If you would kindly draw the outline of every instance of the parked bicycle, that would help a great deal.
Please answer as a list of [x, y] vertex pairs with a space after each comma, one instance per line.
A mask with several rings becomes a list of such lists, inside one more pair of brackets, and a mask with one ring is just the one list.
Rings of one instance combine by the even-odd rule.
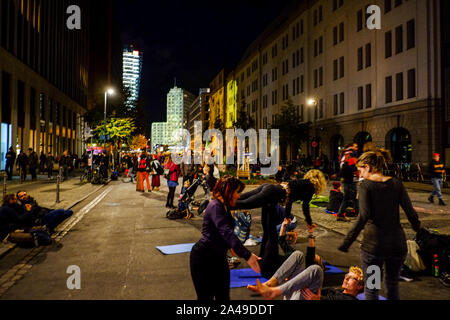
[[88, 167], [85, 167], [83, 172], [80, 177], [80, 182], [91, 182], [93, 177], [92, 169]]

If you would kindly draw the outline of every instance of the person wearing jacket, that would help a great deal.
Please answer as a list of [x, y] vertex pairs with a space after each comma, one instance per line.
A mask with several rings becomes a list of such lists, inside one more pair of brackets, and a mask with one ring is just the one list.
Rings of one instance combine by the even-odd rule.
[[53, 166], [55, 161], [54, 157], [53, 157], [51, 152], [48, 152], [48, 154], [46, 158], [46, 167], [48, 174], [48, 178], [51, 179], [53, 178]]
[[[360, 185], [359, 197], [360, 207], [359, 217], [345, 238], [344, 242], [338, 249], [346, 253], [364, 228], [364, 235], [361, 247], [361, 258], [365, 281], [367, 281], [367, 271], [369, 266], [377, 266], [382, 270], [385, 265], [385, 284], [387, 288], [387, 300], [399, 300], [398, 283], [401, 269], [407, 255], [407, 246], [405, 233], [400, 223], [399, 207], [403, 209], [414, 230], [418, 232], [421, 224], [417, 214], [412, 205], [407, 192], [401, 181], [397, 179], [383, 175], [383, 168], [391, 159], [389, 151], [381, 149], [365, 153], [358, 159], [356, 165], [364, 181]], [[365, 284], [365, 300], [378, 300], [378, 290], [370, 288]]]
[[431, 181], [433, 185], [433, 190], [431, 194], [428, 199], [430, 203], [435, 203], [433, 198], [435, 194], [436, 195], [441, 206], [446, 206], [442, 198], [442, 194], [441, 190], [443, 182], [443, 177], [445, 173], [444, 164], [440, 160], [440, 153], [433, 153], [433, 160], [431, 161], [429, 169], [431, 177]]
[[164, 166], [165, 168], [169, 170], [168, 176], [166, 177], [169, 190], [168, 196], [167, 197], [166, 208], [173, 209], [177, 208], [173, 205], [176, 187], [178, 186], [178, 180], [181, 173], [180, 170], [179, 166], [175, 164], [172, 160], [170, 156], [166, 158], [166, 162]]
[[346, 161], [341, 170], [341, 176], [343, 180], [344, 197], [342, 202], [337, 213], [337, 221], [342, 221], [346, 222], [351, 221], [344, 216], [345, 211], [351, 202], [352, 203], [357, 214], [358, 210], [358, 202], [356, 198], [357, 196], [357, 183], [355, 180], [355, 175], [358, 171], [355, 165], [357, 159], [353, 157]]
[[152, 170], [153, 170], [152, 175], [152, 179], [151, 183], [152, 187], [152, 190], [159, 191], [160, 189], [160, 176], [156, 170], [158, 166], [161, 166], [160, 162], [160, 158], [158, 155], [154, 154], [153, 157], [153, 161], [151, 162]]
[[39, 161], [37, 153], [31, 148], [28, 149], [29, 153], [29, 167], [32, 180], [33, 181], [35, 181], [37, 177], [37, 170], [39, 165], [38, 161]]
[[68, 153], [68, 150], [65, 150], [60, 158], [59, 163], [60, 168], [64, 169], [63, 170], [63, 181], [68, 179], [69, 170], [72, 168], [72, 162], [71, 158]]
[[252, 269], [259, 274], [260, 268], [258, 262], [261, 259], [245, 248], [239, 239], [234, 233], [234, 220], [231, 214], [230, 209], [239, 197], [239, 193], [245, 188], [245, 185], [235, 177], [229, 176], [223, 176], [215, 186], [213, 192], [214, 199], [209, 204], [205, 212], [202, 231], [202, 238], [193, 246], [190, 256], [190, 268], [191, 274], [198, 300], [204, 302], [212, 302], [213, 300], [225, 302], [230, 300], [230, 273], [227, 258], [227, 252], [230, 248], [240, 257], [244, 258]]
[[23, 150], [21, 150], [19, 156], [17, 157], [16, 164], [18, 168], [18, 171], [20, 168], [20, 172], [21, 180], [24, 181], [26, 180], [27, 172], [28, 160], [29, 162], [28, 157]]

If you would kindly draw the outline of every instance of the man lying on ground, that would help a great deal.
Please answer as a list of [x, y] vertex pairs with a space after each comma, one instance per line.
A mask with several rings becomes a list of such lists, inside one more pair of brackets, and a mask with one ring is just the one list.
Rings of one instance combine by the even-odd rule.
[[12, 194], [7, 194], [3, 199], [3, 204], [0, 208], [0, 242], [10, 233], [18, 229], [31, 228], [34, 224], [34, 220], [31, 215], [25, 213], [22, 207], [18, 204], [17, 200], [16, 195]]
[[34, 221], [34, 225], [39, 226], [46, 226], [50, 234], [52, 234], [57, 226], [73, 214], [73, 210], [69, 210], [59, 209], [55, 210], [39, 206], [36, 200], [26, 193], [28, 192], [22, 190], [22, 191], [17, 192], [17, 197], [19, 205], [21, 205], [24, 211], [28, 213], [33, 217]]
[[262, 285], [257, 278], [257, 286], [248, 285], [247, 288], [252, 291], [259, 293], [269, 300], [273, 299], [279, 296], [283, 295], [285, 300], [356, 300], [357, 293], [360, 293], [364, 286], [362, 270], [358, 267], [351, 267], [342, 284], [343, 291], [331, 288], [325, 289], [321, 292], [324, 274], [324, 267], [321, 258], [315, 254], [314, 240], [314, 236], [310, 233], [306, 259], [302, 251], [295, 251], [283, 264], [269, 280]]

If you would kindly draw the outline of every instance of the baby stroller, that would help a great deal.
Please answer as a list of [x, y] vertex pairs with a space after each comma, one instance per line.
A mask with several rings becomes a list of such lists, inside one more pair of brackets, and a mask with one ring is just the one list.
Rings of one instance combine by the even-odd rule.
[[188, 187], [183, 187], [178, 203], [178, 208], [167, 211], [166, 216], [169, 220], [181, 219], [185, 218], [186, 219], [191, 219], [193, 215], [192, 214], [192, 204], [191, 204], [194, 199], [194, 194], [197, 188], [199, 183], [199, 179], [194, 179], [193, 184]]

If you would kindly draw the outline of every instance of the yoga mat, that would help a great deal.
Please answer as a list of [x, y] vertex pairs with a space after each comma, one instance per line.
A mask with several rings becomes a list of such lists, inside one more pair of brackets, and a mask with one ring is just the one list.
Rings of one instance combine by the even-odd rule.
[[264, 283], [265, 282], [269, 280], [262, 277], [261, 276], [261, 275], [255, 272], [250, 268], [246, 268], [248, 269], [234, 269], [230, 270], [230, 288], [234, 288], [245, 287], [250, 284], [251, 285], [256, 285], [256, 278], [260, 279], [260, 282]]
[[192, 248], [195, 244], [196, 243], [190, 243], [188, 244], [183, 244], [164, 246], [157, 246], [156, 248], [162, 253], [166, 255], [169, 255], [178, 254], [191, 252]]
[[[365, 296], [364, 293], [361, 293], [357, 295], [357, 299], [360, 300], [365, 300]], [[380, 295], [379, 296], [379, 300], [388, 300]]]
[[325, 274], [340, 274], [345, 272], [343, 271], [337, 267], [334, 266], [330, 264], [324, 260], [323, 261], [323, 262], [325, 266]]

